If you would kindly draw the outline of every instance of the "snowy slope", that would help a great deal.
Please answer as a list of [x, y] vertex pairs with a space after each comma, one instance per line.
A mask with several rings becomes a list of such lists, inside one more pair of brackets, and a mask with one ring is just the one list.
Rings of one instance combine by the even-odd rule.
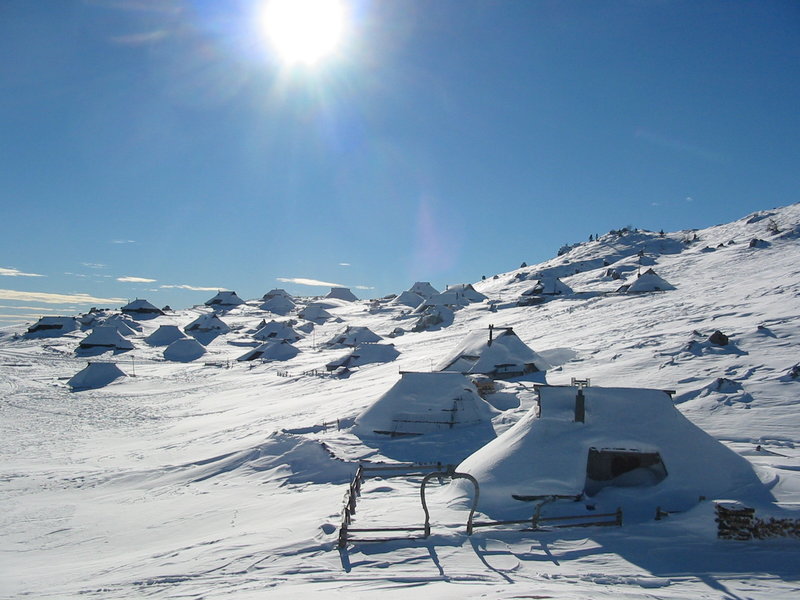
[[[235, 359], [258, 344], [251, 331], [263, 319], [284, 319], [261, 309], [262, 300], [250, 300], [218, 316], [231, 331], [204, 338], [207, 353], [192, 363], [171, 363], [143, 340], [162, 325], [184, 326], [212, 311], [203, 305], [141, 322], [142, 330], [129, 337], [135, 350], [98, 358], [116, 362], [127, 375], [100, 389], [72, 392], [65, 382], [87, 365], [74, 351], [87, 332], [75, 331], [56, 338], [24, 339], [24, 327], [0, 332], [0, 501], [0, 598], [259, 597], [316, 593], [336, 596], [425, 594], [431, 597], [796, 598], [800, 593], [800, 541], [733, 542], [716, 540], [711, 502], [663, 520], [627, 523], [623, 527], [527, 532], [486, 528], [466, 537], [463, 510], [448, 503], [447, 487], [431, 489], [434, 529], [429, 540], [355, 545], [340, 553], [336, 541], [342, 497], [359, 461], [446, 462], [455, 464], [519, 421], [535, 403], [531, 381], [503, 381], [487, 400], [501, 412], [493, 419], [493, 432], [464, 430], [454, 436], [362, 441], [349, 430], [355, 417], [399, 381], [399, 371], [430, 371], [476, 329], [511, 326], [520, 339], [556, 368], [547, 372], [548, 383], [567, 385], [574, 376], [605, 387], [642, 387], [675, 390], [676, 405], [690, 420], [752, 462], [776, 501], [773, 514], [800, 517], [800, 417], [797, 409], [800, 381], [789, 373], [800, 361], [800, 205], [791, 205], [704, 230], [671, 233], [631, 232], [605, 234], [546, 262], [487, 278], [472, 285], [490, 300], [457, 309], [453, 324], [435, 331], [409, 332], [417, 317], [391, 301], [339, 303], [326, 310], [334, 317], [318, 325], [297, 318], [299, 355], [287, 361], [240, 363]], [[420, 525], [419, 478], [367, 479], [354, 524]], [[366, 327], [384, 338], [399, 327], [407, 331], [391, 340], [400, 354], [394, 361], [361, 366], [344, 377], [329, 376], [324, 367], [343, 353], [322, 344], [348, 326]], [[531, 306], [517, 306], [517, 299], [541, 276], [558, 276], [576, 293]], [[614, 292], [650, 267], [675, 287], [669, 292], [629, 295]], [[731, 338], [727, 347], [706, 340], [717, 329]], [[312, 300], [297, 298], [299, 311]]]

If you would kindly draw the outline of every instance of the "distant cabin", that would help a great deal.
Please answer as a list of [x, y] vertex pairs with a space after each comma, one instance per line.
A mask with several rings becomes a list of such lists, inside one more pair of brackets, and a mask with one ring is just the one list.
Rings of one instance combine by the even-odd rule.
[[144, 299], [137, 299], [119, 309], [122, 313], [127, 314], [135, 318], [137, 317], [148, 316], [152, 317], [155, 316], [164, 315], [163, 311]]
[[349, 288], [339, 287], [333, 287], [330, 291], [326, 296], [326, 298], [333, 299], [337, 299], [352, 302], [359, 300], [351, 291]]
[[220, 291], [213, 297], [205, 302], [205, 306], [225, 308], [231, 308], [245, 303], [234, 291]]
[[39, 319], [35, 324], [28, 328], [25, 337], [30, 338], [57, 337], [76, 330], [79, 328], [79, 321], [73, 317], [47, 316]]

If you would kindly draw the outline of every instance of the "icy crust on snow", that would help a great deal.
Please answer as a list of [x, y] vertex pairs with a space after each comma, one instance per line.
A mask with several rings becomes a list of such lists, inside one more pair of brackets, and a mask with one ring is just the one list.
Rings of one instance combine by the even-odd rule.
[[455, 428], [488, 422], [497, 411], [479, 396], [475, 387], [469, 379], [459, 373], [444, 373], [406, 372], [401, 375], [401, 379], [356, 418], [353, 430], [357, 435], [370, 437], [379, 434], [397, 435], [408, 434], [420, 434], [451, 430]]
[[[638, 485], [611, 485], [602, 489], [593, 499], [603, 512], [614, 511], [618, 505], [625, 510], [644, 508], [649, 517], [658, 505], [670, 511], [684, 511], [695, 505], [701, 496], [708, 498], [742, 498], [766, 503], [772, 499], [758, 478], [749, 462], [726, 447], [691, 422], [674, 407], [669, 394], [661, 390], [589, 387], [584, 390], [585, 422], [575, 422], [577, 387], [539, 387], [540, 403], [510, 429], [461, 463], [457, 470], [473, 475], [480, 484], [480, 510], [488, 514], [503, 516], [531, 510], [512, 496], [580, 495], [585, 492], [587, 480], [587, 462], [590, 449], [659, 453], [666, 472], [666, 478], [657, 483], [639, 478]], [[469, 491], [463, 483], [457, 482], [453, 487]]]

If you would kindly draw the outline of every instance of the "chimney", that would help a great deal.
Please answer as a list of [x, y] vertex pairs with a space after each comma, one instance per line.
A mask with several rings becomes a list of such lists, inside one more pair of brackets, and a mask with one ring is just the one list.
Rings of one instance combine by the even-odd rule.
[[494, 326], [495, 325], [491, 324], [489, 326], [489, 335], [488, 346], [491, 346], [493, 341], [493, 330]]
[[576, 396], [575, 413], [575, 422], [585, 422], [585, 397], [582, 388], [579, 388]]

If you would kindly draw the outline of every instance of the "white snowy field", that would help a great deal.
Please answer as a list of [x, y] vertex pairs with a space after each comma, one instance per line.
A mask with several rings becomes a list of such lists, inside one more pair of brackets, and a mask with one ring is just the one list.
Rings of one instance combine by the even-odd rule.
[[[431, 436], [361, 440], [349, 430], [355, 418], [398, 381], [400, 371], [431, 371], [475, 329], [511, 325], [519, 338], [556, 367], [545, 374], [549, 384], [569, 385], [571, 378], [590, 378], [593, 386], [671, 389], [678, 409], [698, 426], [749, 460], [776, 502], [757, 505], [757, 515], [800, 518], [800, 378], [790, 372], [800, 361], [800, 205], [791, 205], [697, 232], [608, 234], [544, 263], [488, 277], [473, 286], [490, 299], [456, 310], [453, 324], [432, 331], [410, 332], [417, 318], [403, 306], [329, 300], [333, 317], [294, 344], [301, 352], [286, 362], [235, 361], [261, 342], [251, 336], [261, 319], [286, 319], [259, 309], [260, 299], [219, 314], [231, 330], [208, 342], [205, 355], [191, 362], [164, 361], [164, 347], [149, 346], [143, 339], [163, 324], [183, 327], [211, 309], [201, 306], [142, 321], [143, 331], [129, 337], [135, 350], [87, 358], [115, 362], [128, 376], [99, 389], [71, 391], [66, 382], [88, 362], [75, 352], [85, 330], [37, 340], [20, 337], [25, 327], [0, 331], [0, 598], [248, 598], [316, 593], [337, 596], [363, 595], [512, 598], [800, 598], [800, 538], [737, 541], [717, 539], [713, 498], [659, 520], [632, 520], [620, 526], [521, 531], [521, 526], [482, 528], [466, 536], [464, 509], [449, 503], [448, 487], [431, 487], [432, 534], [428, 539], [337, 545], [343, 497], [359, 461], [457, 463], [513, 425], [536, 404], [531, 377], [505, 381], [489, 400], [498, 410], [489, 427], [469, 427]], [[367, 478], [352, 527], [422, 525], [418, 477]], [[345, 378], [327, 375], [324, 366], [349, 351], [323, 345], [348, 325], [368, 327], [401, 352], [393, 362], [362, 365]], [[576, 293], [532, 306], [516, 306], [519, 295], [535, 283], [526, 277], [543, 271], [560, 277]], [[608, 294], [651, 267], [676, 290], [632, 295]], [[716, 329], [730, 337], [727, 347], [706, 342]], [[387, 338], [397, 326], [407, 332]]]

